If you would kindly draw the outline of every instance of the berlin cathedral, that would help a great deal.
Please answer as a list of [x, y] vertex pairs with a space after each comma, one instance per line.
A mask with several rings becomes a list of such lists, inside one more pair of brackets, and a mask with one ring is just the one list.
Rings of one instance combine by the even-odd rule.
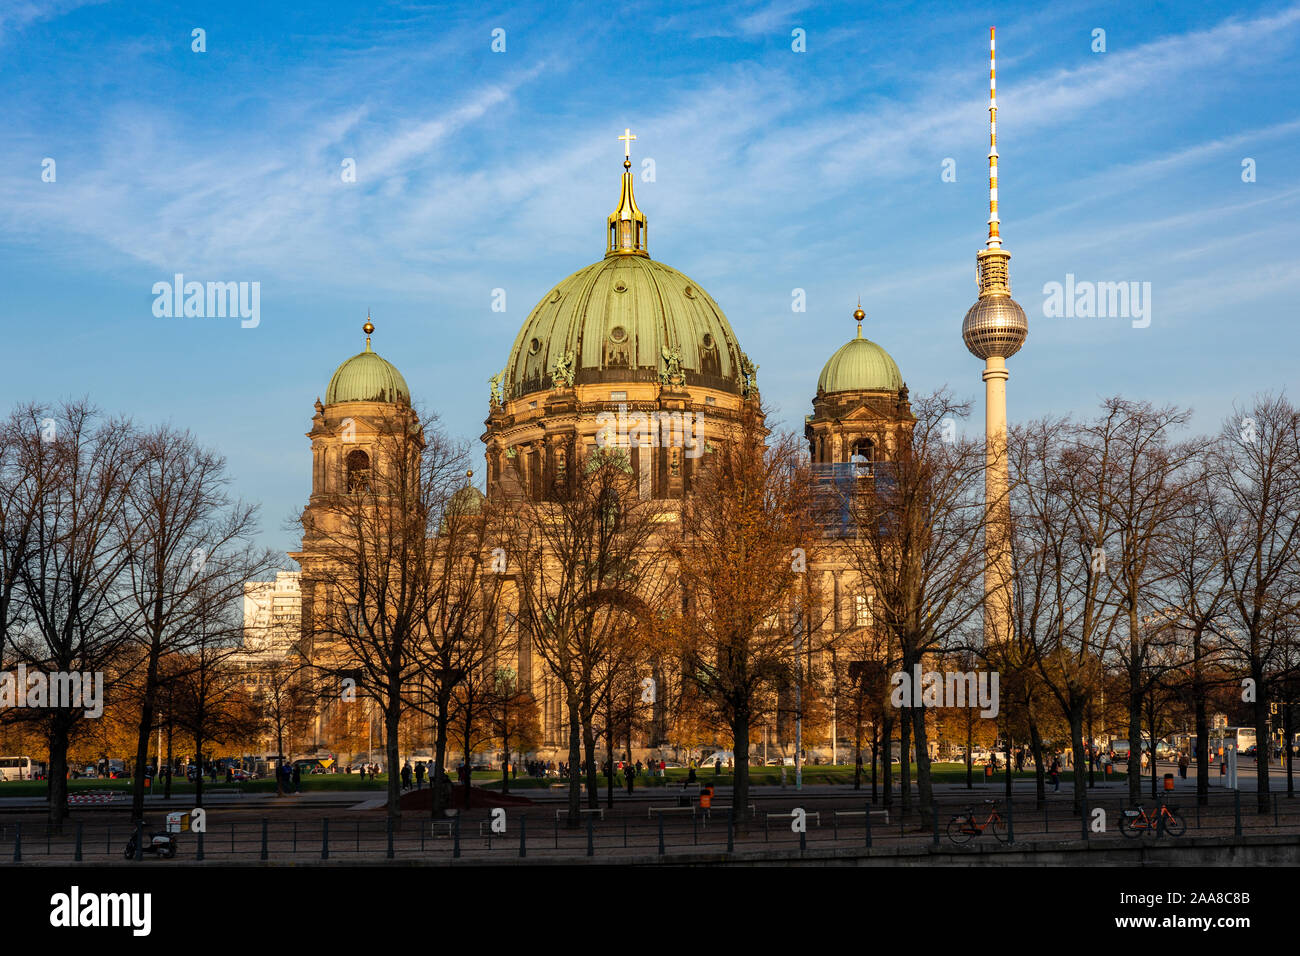
[[[601, 430], [619, 415], [645, 415], [652, 420], [692, 422], [684, 442], [632, 442], [625, 448], [639, 496], [668, 504], [691, 494], [703, 451], [728, 439], [746, 403], [759, 401], [758, 370], [719, 303], [695, 279], [651, 257], [647, 217], [637, 204], [628, 148], [615, 210], [607, 217], [605, 255], [553, 285], [533, 308], [517, 334], [503, 369], [491, 378], [489, 404], [483, 435], [487, 498], [504, 503], [515, 493], [543, 502], [558, 478], [597, 449]], [[888, 460], [895, 437], [913, 421], [906, 383], [887, 350], [862, 334], [863, 311], [858, 305], [856, 333], [828, 358], [818, 377], [803, 431], [814, 473], [867, 478], [877, 462]], [[312, 491], [308, 509], [323, 508], [370, 467], [379, 423], [399, 420], [413, 399], [401, 371], [370, 347], [371, 324], [367, 320], [365, 349], [342, 363], [334, 373], [311, 421]], [[825, 637], [870, 623], [870, 595], [863, 593], [847, 558], [837, 559], [833, 542], [808, 567], [816, 599], [824, 607]], [[521, 633], [513, 650], [516, 674], [538, 703], [545, 748], [563, 747], [567, 717], [559, 687]], [[312, 604], [313, 573], [329, 558], [309, 535], [293, 557], [300, 563], [304, 633]], [[816, 653], [816, 640], [808, 642], [809, 655]]]

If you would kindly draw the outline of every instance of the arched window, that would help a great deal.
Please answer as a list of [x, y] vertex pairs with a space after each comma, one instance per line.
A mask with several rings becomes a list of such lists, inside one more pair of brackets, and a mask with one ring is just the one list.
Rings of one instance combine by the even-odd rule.
[[874, 443], [869, 439], [864, 438], [855, 442], [852, 447], [851, 462], [854, 467], [854, 475], [861, 478], [871, 476], [875, 458]]
[[370, 490], [370, 460], [366, 452], [359, 450], [353, 450], [346, 457], [347, 490], [350, 492]]

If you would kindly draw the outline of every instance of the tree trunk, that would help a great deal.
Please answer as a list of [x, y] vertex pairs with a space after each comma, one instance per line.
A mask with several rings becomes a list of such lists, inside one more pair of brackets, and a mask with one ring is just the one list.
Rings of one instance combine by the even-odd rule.
[[508, 728], [508, 716], [503, 710], [503, 725], [502, 740], [504, 756], [502, 767], [502, 793], [509, 793], [510, 775], [510, 770], [513, 762], [511, 757], [510, 742], [510, 736]]
[[1035, 720], [1031, 719], [1029, 723], [1032, 756], [1035, 764], [1036, 796], [1036, 808], [1042, 808], [1045, 803], [1046, 796], [1045, 785], [1045, 773], [1042, 736]]
[[[398, 761], [400, 706], [395, 693], [384, 709], [386, 767], [388, 774], [388, 791], [387, 810], [389, 818], [395, 825], [400, 819], [401, 779]], [[390, 691], [396, 690], [396, 686], [391, 686]]]
[[145, 689], [137, 732], [136, 766], [137, 770], [132, 779], [132, 799], [131, 820], [136, 821], [143, 819], [144, 812], [145, 780], [144, 768], [147, 764], [149, 742], [153, 726], [155, 708], [154, 704], [158, 674], [158, 654], [155, 646], [151, 646], [147, 667]]
[[742, 708], [735, 717], [732, 728], [734, 764], [735, 768], [733, 787], [733, 803], [735, 820], [743, 822], [748, 820], [749, 790], [749, 751], [750, 715], [747, 709]]
[[[1143, 700], [1139, 662], [1135, 660], [1130, 660], [1128, 671], [1129, 683], [1128, 692], [1128, 731], [1130, 748], [1128, 765], [1129, 771], [1127, 783], [1130, 804], [1135, 805], [1141, 802], [1141, 708]], [[1134, 645], [1130, 653], [1138, 653]]]
[[69, 723], [61, 712], [53, 715], [49, 741], [49, 763], [47, 783], [48, 803], [48, 823], [62, 832], [63, 820], [69, 816], [67, 805], [68, 786], [67, 782], [68, 770], [67, 754], [69, 739]]
[[1257, 811], [1261, 814], [1271, 813], [1270, 784], [1270, 758], [1272, 741], [1268, 734], [1268, 703], [1266, 697], [1266, 687], [1261, 671], [1255, 678], [1256, 698], [1254, 705], [1254, 721], [1256, 733], [1257, 795]]
[[880, 745], [883, 774], [883, 784], [882, 788], [883, 804], [886, 808], [892, 807], [893, 801], [892, 744], [892, 727], [893, 721], [886, 710], [882, 723], [881, 741]]
[[1074, 789], [1073, 803], [1075, 812], [1082, 813], [1086, 795], [1086, 778], [1077, 770], [1082, 763], [1083, 757], [1082, 737], [1083, 733], [1083, 710], [1082, 703], [1075, 701], [1072, 705], [1069, 717], [1074, 769], [1073, 777]]
[[433, 789], [431, 802], [432, 810], [431, 814], [435, 819], [443, 816], [445, 811], [447, 742], [448, 734], [448, 710], [450, 699], [450, 693], [440, 689], [435, 717], [435, 758], [432, 783]]
[[568, 809], [566, 825], [571, 828], [580, 826], [581, 791], [580, 776], [581, 748], [580, 740], [581, 728], [576, 697], [571, 691], [567, 696], [569, 715], [569, 788]]
[[905, 817], [911, 807], [911, 717], [910, 708], [905, 707], [902, 711], [899, 722], [900, 746], [900, 814]]
[[204, 737], [201, 730], [195, 732], [193, 736], [195, 751], [195, 758], [197, 767], [195, 783], [194, 806], [200, 809], [203, 805], [203, 777], [204, 763], [202, 755], [202, 744]]
[[610, 769], [607, 781], [606, 805], [608, 809], [613, 809], [614, 789], [612, 769], [613, 765], [613, 754], [614, 736], [612, 714], [607, 720], [606, 734], [607, 754], [607, 765]]
[[873, 806], [878, 800], [878, 761], [880, 742], [880, 733], [877, 721], [873, 720], [872, 733], [871, 768], [871, 798]]
[[1012, 749], [1012, 738], [1009, 730], [1005, 737], [1004, 755], [1005, 769], [1005, 797], [1009, 806], [1013, 796], [1013, 772]]
[[860, 705], [855, 714], [855, 760], [854, 787], [855, 791], [861, 790], [863, 762], [863, 730]]
[[[588, 715], [583, 718], [582, 731], [583, 745], [585, 756], [585, 766], [587, 785], [587, 804], [589, 809], [597, 809], [599, 805], [599, 791], [595, 760], [596, 752], [596, 742], [592, 717]], [[611, 763], [611, 781], [613, 767]]]
[[933, 811], [933, 795], [925, 718], [925, 707], [917, 707], [912, 710], [914, 728], [915, 748], [917, 763], [917, 784], [922, 826], [931, 826], [931, 815]]

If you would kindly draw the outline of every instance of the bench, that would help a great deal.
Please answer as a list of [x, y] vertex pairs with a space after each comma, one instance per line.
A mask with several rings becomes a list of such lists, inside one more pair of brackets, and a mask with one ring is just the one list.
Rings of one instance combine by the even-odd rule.
[[[579, 808], [578, 812], [581, 815], [595, 814], [600, 820], [604, 821], [604, 808]], [[569, 813], [566, 807], [565, 809], [557, 809], [555, 812], [555, 818], [557, 822]]]
[[[836, 810], [834, 812], [836, 823], [840, 817], [865, 817], [867, 811], [863, 810]], [[885, 824], [889, 824], [889, 811], [885, 809], [874, 809], [870, 811], [872, 817], [878, 817], [882, 818]]]
[[[704, 808], [704, 817], [706, 821], [710, 820], [712, 811], [730, 811], [733, 805], [719, 804], [714, 804], [708, 808]], [[756, 808], [754, 803], [748, 803], [748, 812], [750, 816], [756, 815]]]
[[652, 819], [656, 813], [689, 813], [694, 818], [696, 811], [696, 807], [692, 804], [691, 806], [655, 807], [650, 807], [647, 814], [648, 819]]
[[[765, 820], [768, 824], [775, 817], [780, 820], [791, 820], [795, 817], [793, 811], [767, 811], [765, 814]], [[814, 810], [805, 812], [805, 821], [815, 825], [820, 825], [819, 811]]]

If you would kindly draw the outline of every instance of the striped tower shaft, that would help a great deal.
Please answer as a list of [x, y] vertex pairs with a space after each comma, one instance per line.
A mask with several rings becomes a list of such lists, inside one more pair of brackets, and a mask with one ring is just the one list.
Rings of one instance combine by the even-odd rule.
[[988, 155], [989, 167], [989, 232], [987, 244], [989, 248], [999, 248], [1001, 244], [999, 232], [998, 199], [998, 155], [996, 137], [996, 120], [997, 116], [995, 54], [995, 27], [990, 27], [990, 94], [989, 103], [990, 125], [990, 150]]
[[[1012, 564], [1010, 544], [1010, 512], [1008, 492], [1006, 383], [1009, 377], [1005, 356], [995, 355], [987, 358], [982, 377], [986, 388], [986, 495], [987, 523], [985, 531], [984, 626], [986, 644], [1004, 641], [1010, 636], [1012, 624]], [[990, 121], [988, 250], [1000, 250], [998, 203], [998, 156], [996, 140], [996, 114], [995, 28], [990, 27], [990, 88], [989, 111]]]

